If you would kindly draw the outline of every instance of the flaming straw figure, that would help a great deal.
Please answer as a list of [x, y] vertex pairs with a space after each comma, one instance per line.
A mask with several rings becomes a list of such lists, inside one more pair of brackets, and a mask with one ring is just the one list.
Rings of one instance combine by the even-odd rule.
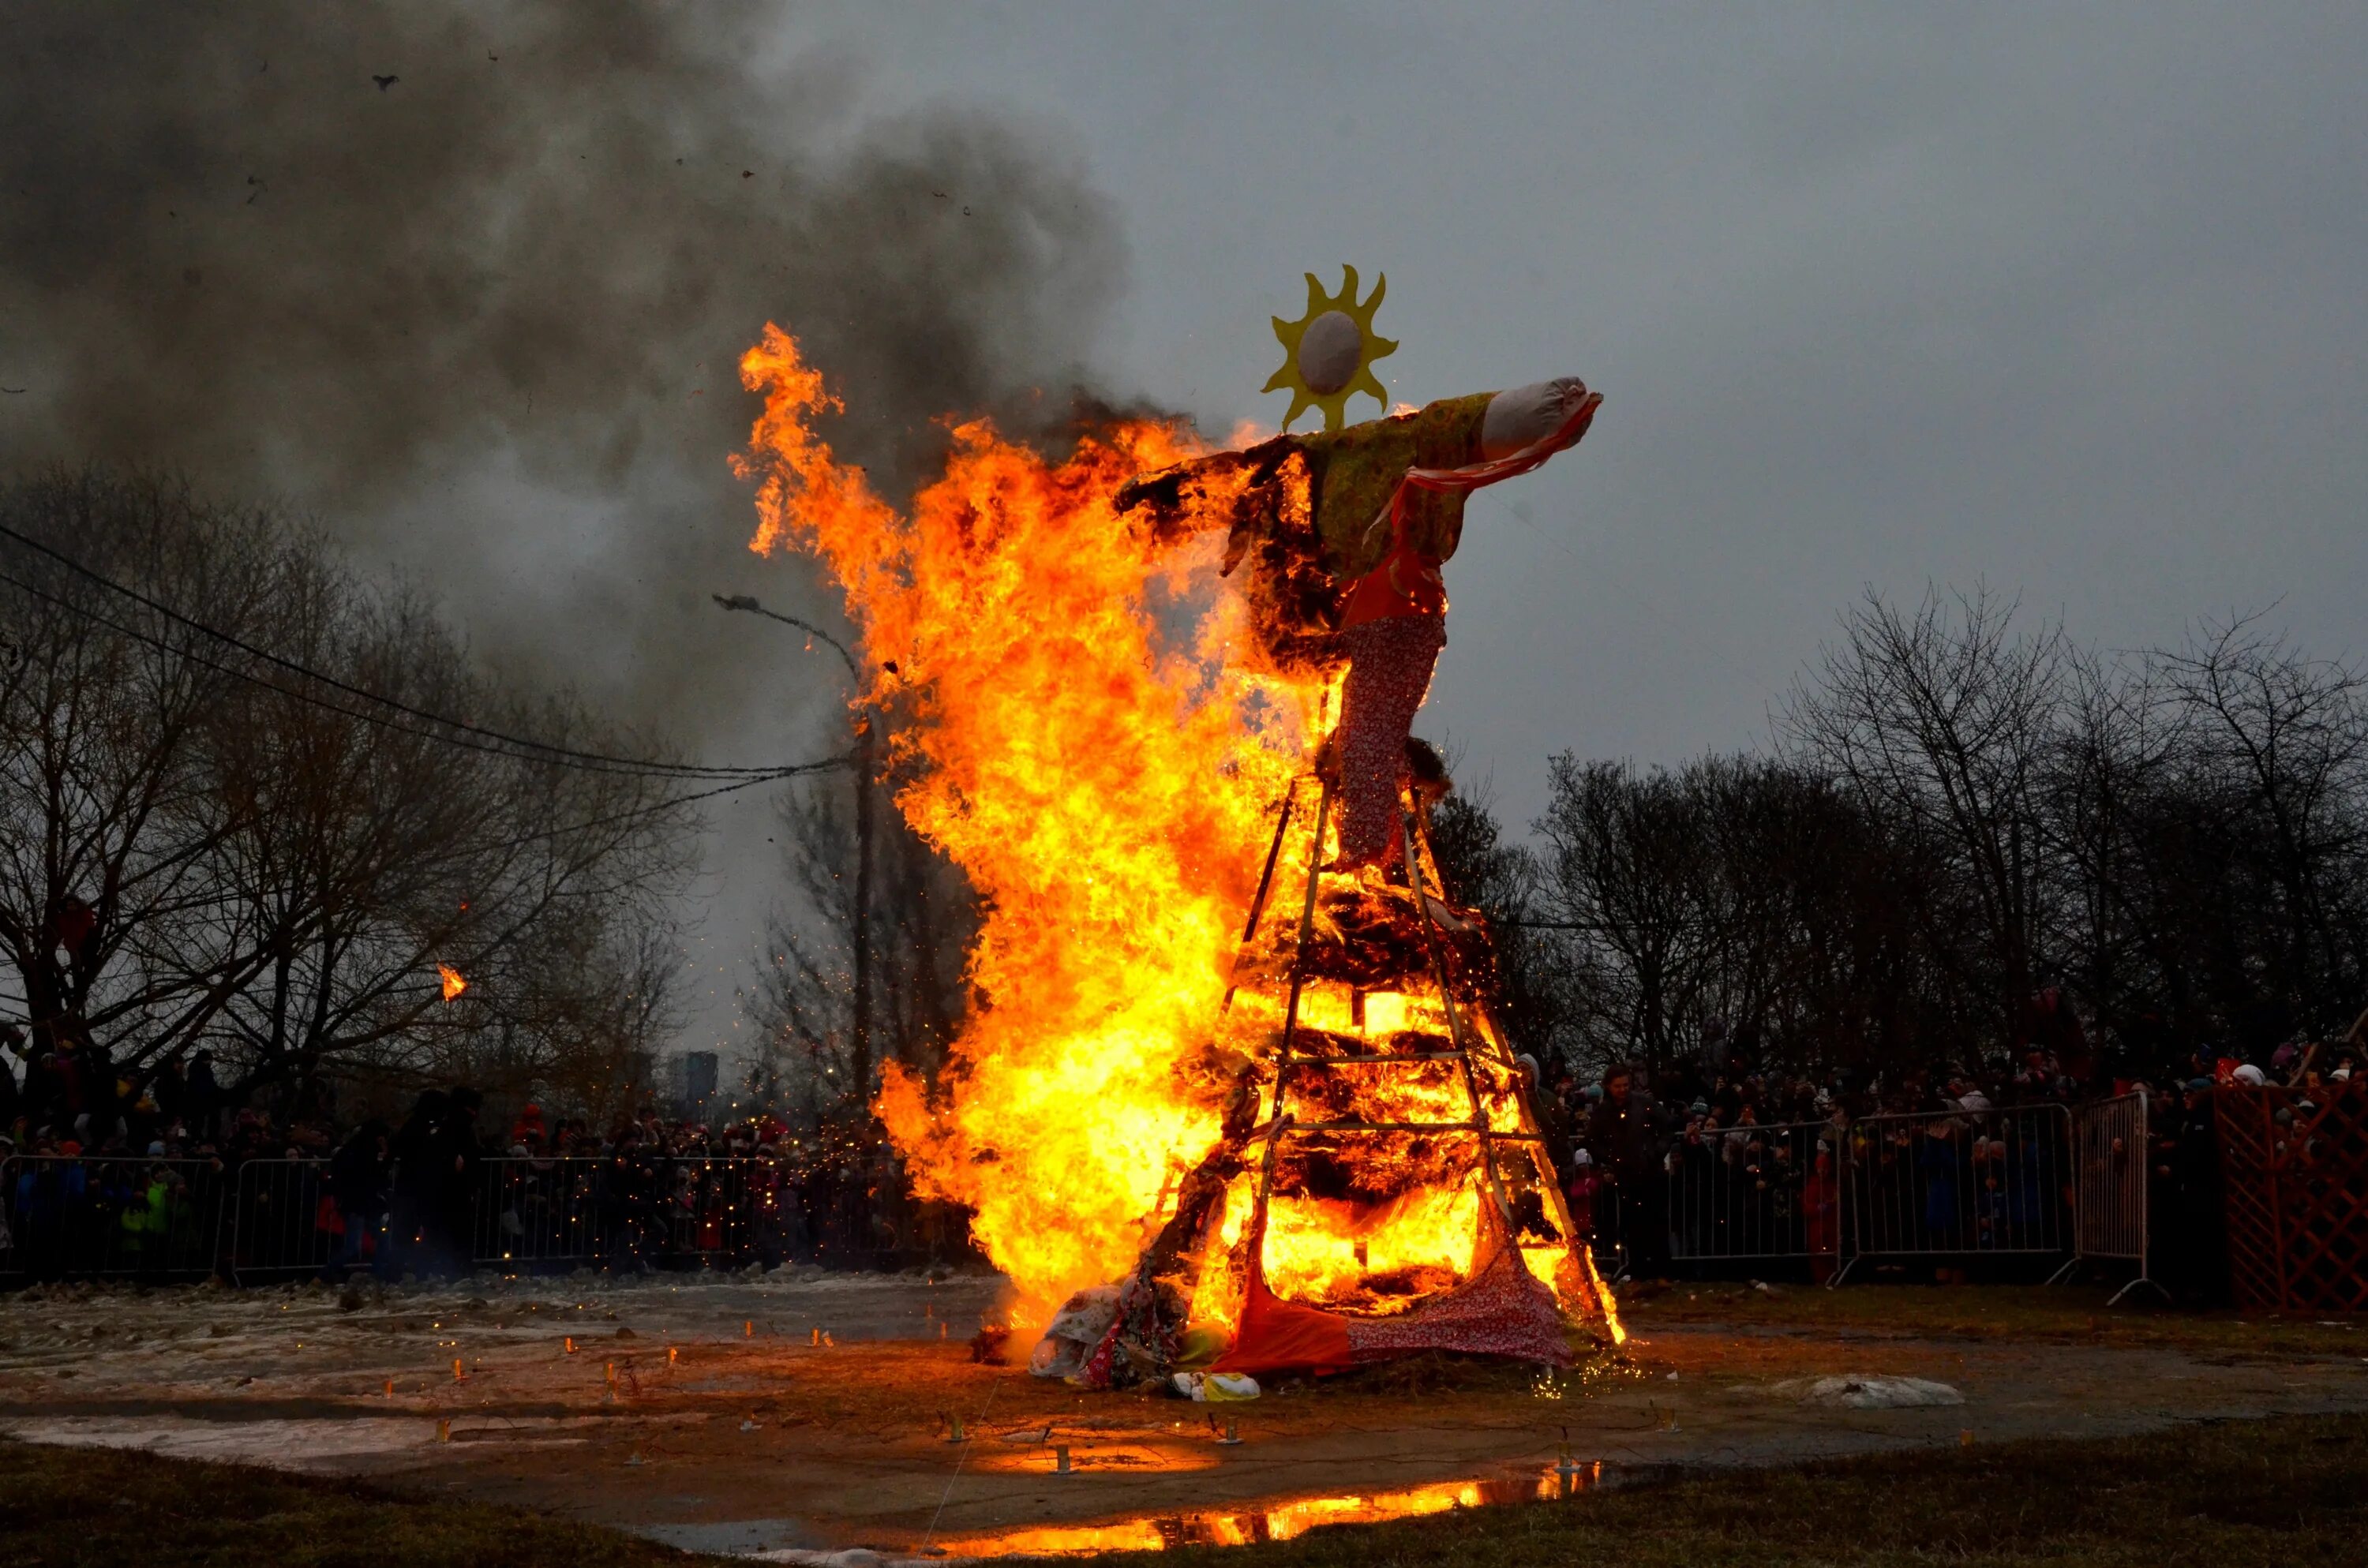
[[469, 983], [459, 971], [447, 964], [439, 963], [438, 967], [440, 979], [442, 999], [449, 1004], [468, 988]]
[[[1576, 381], [1434, 403], [1408, 423], [1341, 431], [1337, 450], [1290, 437], [1212, 457], [1170, 425], [1117, 420], [1087, 432], [1060, 461], [1004, 440], [983, 420], [955, 425], [945, 472], [897, 511], [816, 436], [813, 422], [838, 406], [788, 335], [772, 326], [741, 362], [745, 382], [767, 398], [739, 472], [758, 482], [757, 552], [791, 547], [816, 554], [838, 580], [873, 672], [857, 701], [894, 716], [886, 766], [906, 820], [963, 870], [981, 900], [984, 922], [968, 960], [974, 1000], [939, 1089], [891, 1063], [874, 1105], [924, 1193], [972, 1208], [974, 1234], [1041, 1322], [1069, 1290], [1129, 1274], [1161, 1279], [1172, 1321], [1226, 1330], [1244, 1324], [1246, 1267], [1292, 1298], [1382, 1316], [1457, 1283], [1541, 1294], [1555, 1279], [1566, 1312], [1605, 1294], [1545, 1210], [1561, 1200], [1543, 1162], [1517, 1204], [1470, 1129], [1531, 1146], [1511, 1055], [1483, 1013], [1472, 1015], [1479, 1055], [1460, 1073], [1393, 1040], [1460, 1046], [1466, 1037], [1416, 900], [1360, 879], [1373, 851], [1315, 870], [1329, 830], [1283, 835], [1274, 812], [1309, 770], [1344, 660], [1308, 604], [1332, 596], [1338, 563], [1310, 574], [1325, 518], [1369, 522], [1372, 496], [1334, 497], [1335, 481], [1366, 476], [1459, 491], [1532, 469], [1583, 431], [1595, 402]], [[1415, 1071], [1359, 1086], [1343, 1076], [1319, 1115], [1441, 1134], [1367, 1146], [1353, 1192], [1295, 1158], [1245, 1258], [1257, 1174], [1242, 1149], [1284, 1027], [1286, 989], [1293, 1026]], [[1306, 886], [1315, 940], [1345, 952], [1343, 917], [1381, 937], [1372, 968], [1279, 984], [1271, 942], [1259, 957], [1241, 929], [1271, 845], [1274, 886]], [[1436, 472], [1423, 444], [1484, 447], [1500, 403], [1545, 424], [1498, 459]], [[1564, 1353], [1550, 1297], [1527, 1321], [1550, 1358]], [[1311, 455], [1324, 465], [1322, 510], [1314, 504]], [[1383, 733], [1383, 750], [1405, 748], [1404, 722]], [[1219, 581], [1255, 551], [1253, 571]]]
[[1301, 763], [1318, 685], [1258, 672], [1244, 653], [1239, 601], [1217, 592], [1218, 534], [1162, 544], [1113, 512], [1110, 497], [1128, 478], [1196, 454], [1173, 427], [1137, 420], [1093, 431], [1061, 462], [1004, 440], [984, 421], [956, 425], [947, 471], [899, 514], [814, 435], [814, 418], [838, 406], [787, 334], [771, 326], [742, 362], [744, 381], [768, 398], [741, 472], [759, 480], [757, 552], [791, 546], [816, 553], [839, 581], [874, 672], [866, 699], [903, 712], [890, 763], [911, 780], [897, 796], [907, 820], [965, 871], [986, 910], [968, 972], [980, 998], [952, 1048], [951, 1103], [931, 1103], [926, 1084], [891, 1064], [877, 1107], [926, 1193], [973, 1207], [976, 1236], [1034, 1305], [1046, 1309], [1072, 1286], [1108, 1278], [1133, 1263], [1164, 1188], [1216, 1141], [1224, 1085], [1193, 1080], [1190, 1070], [1215, 1017], [1279, 795]]

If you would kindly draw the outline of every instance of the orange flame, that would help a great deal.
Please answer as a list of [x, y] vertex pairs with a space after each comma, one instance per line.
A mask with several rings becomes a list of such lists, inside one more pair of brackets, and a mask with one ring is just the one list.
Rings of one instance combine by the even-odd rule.
[[1202, 534], [1162, 551], [1114, 513], [1110, 497], [1125, 480], [1192, 453], [1173, 427], [1137, 420], [1093, 432], [1060, 462], [1004, 440], [984, 421], [956, 425], [948, 469], [900, 516], [812, 433], [811, 417], [837, 406], [788, 335], [772, 326], [742, 363], [745, 381], [768, 396], [743, 472], [759, 476], [757, 552], [791, 544], [816, 552], [836, 574], [875, 668], [871, 699], [901, 702], [913, 721], [897, 731], [898, 761], [922, 764], [898, 801], [908, 820], [965, 870], [987, 909], [969, 971], [980, 1000], [954, 1047], [951, 1104], [930, 1104], [924, 1083], [891, 1066], [877, 1108], [928, 1191], [975, 1209], [974, 1234], [1030, 1300], [1039, 1303], [1131, 1266], [1165, 1187], [1215, 1142], [1223, 1085], [1194, 1090], [1188, 1061], [1207, 1040], [1270, 825], [1269, 808], [1301, 762], [1311, 687], [1248, 672], [1237, 601], [1215, 593], [1218, 537]]
[[441, 983], [442, 999], [448, 1004], [467, 989], [469, 983], [460, 972], [448, 964], [438, 963], [438, 968]]

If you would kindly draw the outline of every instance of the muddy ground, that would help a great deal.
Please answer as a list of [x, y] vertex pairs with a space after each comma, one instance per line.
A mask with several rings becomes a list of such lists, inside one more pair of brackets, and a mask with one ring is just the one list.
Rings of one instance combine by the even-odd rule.
[[2349, 1326], [2102, 1314], [2101, 1301], [2062, 1293], [1685, 1290], [1634, 1305], [1631, 1344], [1561, 1375], [1433, 1360], [1277, 1389], [1245, 1405], [1205, 1406], [1139, 1393], [1089, 1394], [972, 1360], [964, 1342], [996, 1301], [998, 1282], [782, 1271], [760, 1278], [509, 1280], [446, 1290], [115, 1291], [54, 1288], [0, 1298], [0, 1432], [29, 1440], [119, 1445], [367, 1477], [405, 1492], [461, 1494], [720, 1551], [1080, 1549], [1294, 1532], [1307, 1525], [1581, 1490], [1601, 1478], [1673, 1464], [1753, 1464], [1923, 1444], [2128, 1434], [2183, 1421], [2368, 1409], [2368, 1334]]

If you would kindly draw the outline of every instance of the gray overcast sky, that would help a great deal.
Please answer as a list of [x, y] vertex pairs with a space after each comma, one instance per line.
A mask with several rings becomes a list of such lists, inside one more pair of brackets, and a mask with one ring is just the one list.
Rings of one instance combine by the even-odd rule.
[[[1065, 373], [1194, 413], [1211, 432], [1281, 415], [1269, 316], [1298, 313], [1303, 270], [1387, 272], [1385, 381], [1407, 403], [1577, 372], [1608, 398], [1585, 448], [1477, 499], [1450, 580], [1452, 639], [1420, 729], [1459, 744], [1517, 828], [1539, 812], [1551, 751], [1661, 762], [1764, 742], [1768, 709], [1865, 585], [1897, 597], [1984, 580], [2109, 649], [2175, 641], [2196, 617], [2261, 608], [2321, 653], [2367, 653], [2353, 606], [2368, 575], [2368, 6], [2135, 5], [1121, 5], [421, 0], [150, 0], [109, 9], [52, 0], [0, 8], [1, 379], [0, 455], [139, 456], [281, 490], [321, 511], [357, 554], [422, 576], [494, 661], [575, 680], [608, 710], [666, 722], [710, 761], [813, 756], [837, 695], [830, 662], [705, 601], [714, 588], [807, 610], [825, 603], [796, 564], [747, 557], [748, 506], [723, 466], [745, 426], [728, 365], [769, 314], [802, 334], [882, 450], [928, 416]], [[729, 801], [689, 923], [694, 1045], [730, 1039], [765, 907], [782, 892], [767, 801]], [[956, 184], [973, 221], [932, 196]]]
[[2173, 640], [2194, 616], [2268, 606], [2320, 652], [2358, 651], [2358, 585], [2368, 579], [2368, 448], [2358, 429], [2368, 382], [2368, 7], [2350, 6], [826, 6], [791, 34], [841, 41], [871, 63], [876, 95], [998, 102], [1068, 129], [1121, 211], [1132, 264], [1108, 346], [1111, 381], [1194, 410], [1214, 430], [1282, 409], [1256, 392], [1278, 358], [1267, 317], [1298, 314], [1301, 270], [1386, 269], [1391, 290], [1377, 325], [1404, 345], [1380, 369], [1407, 402], [1565, 373], [1583, 374], [1608, 400], [1586, 448], [1478, 500], [1450, 577], [1452, 638], [1421, 728], [1452, 733], [1517, 822], [1535, 813], [1550, 750], [1668, 760], [1764, 736], [1766, 707], [1864, 584], [1898, 596], [1984, 578], [2108, 647]]

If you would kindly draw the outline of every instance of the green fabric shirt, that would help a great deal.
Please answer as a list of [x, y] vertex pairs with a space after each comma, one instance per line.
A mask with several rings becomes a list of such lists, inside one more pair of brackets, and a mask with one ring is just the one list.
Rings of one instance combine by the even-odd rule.
[[[1323, 541], [1326, 566], [1339, 582], [1354, 581], [1377, 565], [1390, 546], [1388, 528], [1369, 531], [1404, 473], [1411, 467], [1452, 468], [1481, 460], [1481, 426], [1493, 392], [1436, 401], [1413, 413], [1354, 425], [1338, 431], [1294, 437], [1309, 459], [1315, 528]], [[1423, 552], [1443, 562], [1452, 555], [1460, 540], [1465, 497], [1461, 494], [1416, 491], [1409, 494], [1406, 510], [1409, 540]]]

